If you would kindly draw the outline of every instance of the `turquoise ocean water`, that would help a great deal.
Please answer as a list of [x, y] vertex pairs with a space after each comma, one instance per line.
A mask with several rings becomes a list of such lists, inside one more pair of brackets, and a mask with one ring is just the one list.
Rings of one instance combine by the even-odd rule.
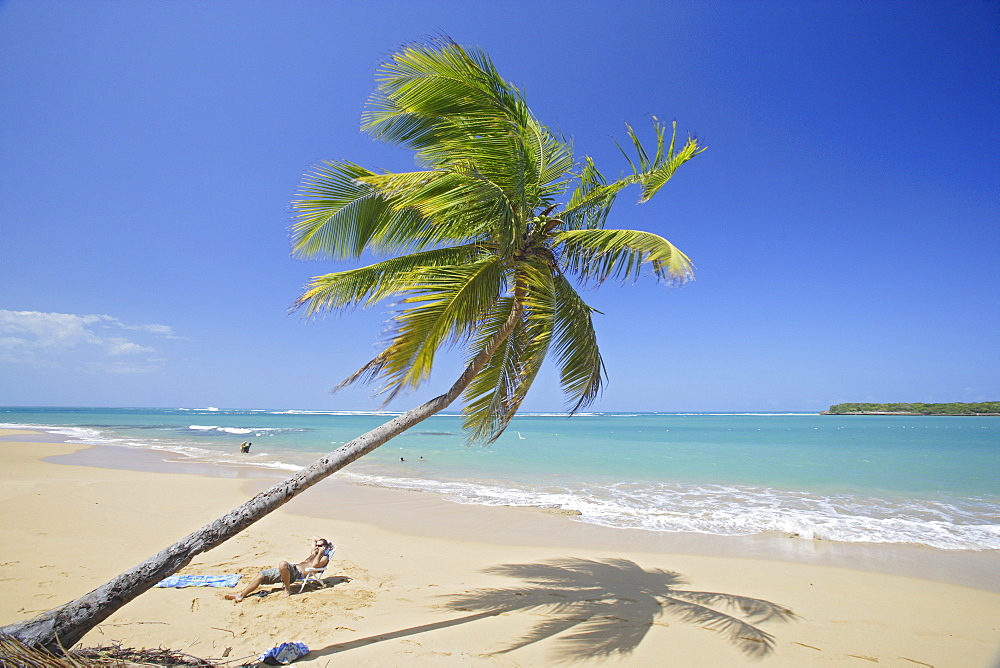
[[[346, 481], [437, 493], [456, 503], [541, 506], [580, 511], [579, 521], [609, 526], [729, 535], [765, 533], [795, 534], [802, 538], [855, 542], [914, 543], [945, 549], [1000, 549], [1000, 417], [819, 416], [814, 414], [654, 414], [590, 413], [581, 415], [531, 414], [519, 415], [501, 439], [488, 448], [465, 445], [457, 416], [439, 414], [337, 474]], [[85, 443], [157, 450], [174, 459], [208, 464], [223, 472], [237, 464], [293, 471], [386, 420], [393, 413], [196, 409], [0, 408], [0, 426], [45, 428]], [[241, 441], [253, 442], [250, 455], [238, 454]]]

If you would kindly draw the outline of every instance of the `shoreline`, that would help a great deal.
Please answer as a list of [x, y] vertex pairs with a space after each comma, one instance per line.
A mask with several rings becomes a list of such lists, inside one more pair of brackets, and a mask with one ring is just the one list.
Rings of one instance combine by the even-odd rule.
[[[1000, 593], [1000, 550], [950, 550], [915, 544], [844, 542], [811, 539], [775, 534], [758, 534], [739, 536], [608, 527], [576, 520], [570, 512], [533, 506], [494, 506], [455, 503], [433, 493], [375, 486], [339, 479], [335, 475], [303, 493], [308, 502], [300, 498], [285, 506], [285, 511], [321, 519], [325, 514], [315, 509], [353, 504], [355, 519], [394, 533], [425, 535], [446, 538], [458, 532], [465, 538], [500, 545], [521, 545], [526, 539], [538, 546], [600, 547], [611, 550], [630, 550], [715, 557], [738, 553], [744, 558], [828, 566], [929, 580]], [[284, 472], [260, 467], [188, 462], [178, 454], [120, 446], [80, 444], [81, 448], [72, 453], [46, 458], [50, 463], [158, 473], [170, 473], [240, 480], [249, 498], [289, 476]], [[448, 528], [424, 525], [422, 517], [448, 515]]]
[[[970, 424], [962, 420], [897, 420], [888, 426], [875, 417], [830, 424], [819, 416], [666, 416], [631, 414], [621, 417], [568, 420], [546, 417], [526, 421], [495, 447], [467, 447], [461, 443], [459, 421], [453, 416], [402, 436], [347, 468], [341, 477], [387, 487], [433, 492], [458, 503], [533, 505], [580, 511], [580, 520], [606, 526], [722, 535], [760, 534], [837, 542], [927, 545], [944, 549], [1000, 550], [995, 470], [1000, 422]], [[81, 442], [177, 453], [164, 458], [190, 465], [199, 461], [240, 476], [239, 466], [269, 467], [289, 476], [380, 421], [373, 417], [306, 417], [292, 411], [225, 412], [193, 418], [186, 409], [38, 409], [37, 414], [11, 413], [6, 427], [51, 428]], [[240, 455], [238, 443], [256, 428], [252, 453]]]
[[[287, 641], [305, 642], [313, 652], [295, 665], [452, 666], [650, 665], [701, 666], [819, 666], [861, 660], [891, 665], [986, 666], [998, 658], [1000, 593], [983, 589], [894, 574], [775, 557], [769, 545], [755, 555], [752, 541], [720, 539], [718, 552], [689, 536], [660, 545], [645, 532], [589, 525], [537, 509], [458, 505], [426, 494], [324, 481], [225, 543], [197, 557], [181, 573], [204, 574], [237, 573], [247, 577], [282, 558], [302, 558], [310, 534], [327, 537], [339, 546], [323, 587], [286, 597], [270, 586], [237, 605], [222, 597], [232, 589], [152, 589], [125, 606], [84, 638], [86, 647], [119, 642], [128, 647], [168, 647], [206, 658], [241, 659]], [[0, 474], [0, 578], [6, 586], [0, 605], [0, 624], [14, 622], [73, 599], [234, 507], [276, 479], [251, 471], [221, 477], [94, 466], [98, 459], [115, 453], [27, 434], [0, 433], [4, 466]], [[117, 460], [118, 465], [163, 467], [162, 452], [143, 462]], [[743, 615], [748, 598], [754, 599], [763, 616]], [[761, 543], [804, 543], [776, 538]], [[877, 547], [877, 555], [901, 553]], [[927, 547], [919, 556], [942, 551]]]

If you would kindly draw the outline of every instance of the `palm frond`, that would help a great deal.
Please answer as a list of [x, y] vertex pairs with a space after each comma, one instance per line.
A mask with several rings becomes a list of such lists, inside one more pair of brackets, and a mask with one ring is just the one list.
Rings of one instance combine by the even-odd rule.
[[414, 211], [424, 218], [435, 221], [425, 229], [425, 238], [435, 243], [464, 240], [481, 236], [494, 236], [498, 228], [511, 225], [517, 217], [513, 206], [502, 189], [481, 175], [471, 171], [440, 170], [409, 173], [381, 174], [363, 177], [361, 181], [372, 186], [384, 195], [393, 207]]
[[565, 230], [554, 234], [554, 245], [560, 250], [565, 270], [578, 275], [585, 281], [600, 284], [610, 278], [620, 281], [636, 280], [647, 267], [657, 279], [677, 284], [681, 284], [693, 278], [693, 267], [688, 257], [664, 238], [649, 232], [630, 230], [585, 229], [581, 230]]
[[363, 129], [381, 139], [413, 148], [422, 164], [451, 174], [422, 185], [399, 206], [414, 205], [421, 215], [440, 219], [454, 219], [460, 211], [462, 220], [488, 220], [492, 226], [492, 236], [501, 246], [511, 248], [523, 233], [523, 225], [535, 209], [551, 204], [551, 197], [565, 188], [565, 179], [574, 162], [569, 147], [553, 135], [530, 114], [521, 91], [502, 78], [485, 52], [457, 45], [448, 39], [437, 39], [428, 44], [409, 45], [396, 54], [378, 70], [378, 87], [363, 116]]
[[411, 147], [422, 158], [435, 165], [442, 164], [434, 159], [436, 145], [458, 138], [474, 136], [489, 137], [505, 131], [508, 123], [524, 118], [528, 112], [520, 91], [500, 77], [487, 54], [481, 50], [460, 46], [447, 39], [436, 39], [427, 44], [414, 44], [406, 46], [380, 67], [377, 76], [377, 87], [362, 117], [362, 129], [385, 141]]
[[479, 260], [487, 253], [480, 245], [471, 244], [437, 249], [401, 256], [363, 267], [314, 277], [293, 306], [293, 310], [305, 306], [305, 315], [309, 317], [321, 312], [361, 306], [367, 307], [392, 296], [412, 289], [411, 277], [424, 273], [428, 268], [462, 264]]
[[[550, 269], [538, 260], [519, 263], [515, 293], [521, 309], [521, 317], [513, 332], [506, 339], [487, 365], [475, 378], [464, 393], [466, 405], [463, 411], [463, 425], [471, 441], [492, 443], [503, 433], [524, 400], [546, 357], [552, 337], [554, 305], [554, 284]], [[510, 312], [511, 306], [497, 313], [470, 346], [470, 358], [475, 356], [490, 340]]]
[[524, 186], [534, 207], [546, 206], [552, 203], [552, 198], [563, 192], [569, 181], [569, 176], [574, 164], [574, 158], [571, 145], [554, 135], [532, 117], [530, 123], [523, 134], [524, 140], [527, 147], [526, 152], [532, 165], [532, 178], [528, 181], [533, 187]]
[[371, 171], [348, 162], [327, 162], [315, 167], [313, 172], [306, 175], [300, 188], [299, 197], [291, 203], [297, 213], [296, 220], [291, 229], [293, 255], [303, 258], [315, 258], [340, 259], [360, 256], [364, 250], [392, 250], [425, 248], [437, 240], [427, 236], [431, 229], [430, 220], [413, 210], [393, 206], [387, 197], [362, 179], [376, 175]]
[[606, 378], [605, 369], [598, 345], [592, 319], [595, 309], [586, 304], [563, 274], [554, 278], [554, 324], [552, 338], [560, 374], [561, 386], [569, 401], [570, 412], [575, 412], [589, 405], [599, 394]]
[[583, 167], [577, 179], [577, 185], [573, 190], [568, 205], [560, 212], [560, 218], [565, 222], [565, 229], [587, 229], [603, 227], [618, 194], [625, 187], [633, 183], [635, 179], [622, 179], [610, 184], [596, 166], [590, 156], [585, 156]]
[[656, 138], [655, 154], [651, 158], [633, 128], [626, 124], [628, 134], [636, 155], [634, 161], [619, 143], [619, 148], [628, 161], [638, 182], [643, 187], [639, 203], [644, 203], [657, 193], [673, 175], [679, 166], [704, 150], [695, 138], [689, 137], [679, 151], [675, 151], [677, 131], [677, 123], [673, 123], [669, 146], [665, 144], [666, 126], [654, 118], [652, 124]]
[[401, 303], [401, 310], [393, 317], [389, 343], [385, 350], [387, 356], [379, 368], [378, 376], [386, 382], [378, 394], [415, 388], [429, 376], [436, 352], [442, 347], [453, 345], [467, 339], [492, 311], [497, 300], [506, 290], [506, 280], [502, 265], [494, 255], [462, 265], [435, 267], [411, 273], [409, 295]]
[[[524, 336], [523, 316], [519, 316], [512, 332], [505, 338], [484, 367], [475, 377], [463, 393], [465, 404], [463, 408], [463, 427], [471, 442], [491, 442], [491, 437], [503, 431], [500, 425], [504, 422], [510, 407], [510, 399], [519, 380], [518, 365], [523, 354]], [[496, 334], [511, 315], [515, 305], [513, 297], [502, 301], [483, 325], [481, 331], [470, 344], [468, 358], [473, 359], [492, 341]]]
[[635, 155], [634, 159], [628, 151], [616, 142], [633, 172], [609, 184], [591, 159], [586, 156], [569, 203], [559, 216], [566, 222], [566, 229], [602, 228], [618, 194], [627, 186], [637, 184], [641, 186], [640, 203], [648, 201], [668, 182], [680, 165], [706, 149], [693, 138], [688, 138], [681, 150], [675, 151], [677, 127], [675, 122], [668, 146], [666, 142], [665, 126], [654, 118], [653, 127], [656, 140], [653, 154], [646, 150], [634, 129], [626, 123], [627, 132]]

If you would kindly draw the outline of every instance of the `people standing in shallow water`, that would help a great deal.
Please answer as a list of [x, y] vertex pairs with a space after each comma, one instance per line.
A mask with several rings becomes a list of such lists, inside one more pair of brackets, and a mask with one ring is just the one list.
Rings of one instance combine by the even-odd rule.
[[249, 453], [251, 445], [253, 444], [249, 442], [245, 442], [243, 443], [242, 443], [240, 448], [240, 452], [245, 454]]

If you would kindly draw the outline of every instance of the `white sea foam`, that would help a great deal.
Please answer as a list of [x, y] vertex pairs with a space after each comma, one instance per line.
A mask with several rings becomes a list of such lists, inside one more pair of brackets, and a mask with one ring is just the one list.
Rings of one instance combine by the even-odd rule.
[[827, 497], [771, 489], [728, 486], [692, 486], [633, 483], [591, 488], [585, 490], [517, 488], [495, 483], [448, 482], [345, 473], [362, 484], [435, 492], [454, 502], [468, 504], [544, 507], [578, 511], [577, 520], [604, 526], [670, 532], [694, 532], [721, 535], [781, 534], [805, 539], [856, 542], [921, 544], [943, 549], [1000, 550], [1000, 526], [995, 523], [997, 508], [993, 503], [922, 501], [896, 502], [867, 497], [833, 496]]
[[188, 428], [195, 431], [218, 431], [231, 434], [240, 435], [250, 434], [256, 431], [261, 431], [261, 429], [252, 428], [230, 427], [215, 426], [191, 425]]
[[302, 429], [282, 427], [251, 427], [229, 426], [205, 425], [189, 425], [187, 428], [192, 431], [205, 432], [217, 431], [225, 434], [242, 435], [252, 434], [259, 437], [271, 434], [281, 433], [298, 432], [303, 431]]
[[[222, 450], [215, 450], [158, 438], [146, 437], [140, 440], [131, 438], [110, 436], [97, 429], [87, 427], [0, 423], [0, 429], [15, 429], [36, 430], [66, 437], [67, 441], [83, 443], [89, 445], [99, 445], [151, 450], [183, 457], [185, 461], [209, 464], [235, 465], [294, 472], [301, 470], [302, 466], [285, 461], [264, 451], [251, 454], [237, 453], [230, 449]], [[229, 429], [213, 426], [190, 425], [189, 429], [200, 431]], [[255, 428], [247, 431], [261, 432], [274, 431], [300, 431], [296, 429], [278, 428]]]
[[184, 457], [187, 462], [211, 465], [226, 465], [295, 472], [302, 470], [302, 466], [291, 464], [276, 458], [273, 454], [266, 452], [261, 452], [254, 454], [234, 454], [230, 451], [217, 451], [191, 446], [185, 446], [174, 443], [161, 443], [146, 441], [144, 442], [129, 442], [115, 443], [117, 445], [147, 449]]
[[395, 416], [402, 415], [402, 412], [376, 411], [359, 411], [337, 410], [297, 410], [273, 411], [274, 415], [318, 415], [341, 416]]
[[[760, 486], [706, 485], [643, 481], [612, 483], [605, 472], [592, 478], [603, 482], [584, 483], [570, 474], [548, 479], [568, 480], [560, 486], [544, 486], [512, 481], [540, 478], [545, 472], [523, 467], [510, 481], [503, 472], [494, 479], [480, 479], [475, 466], [451, 474], [432, 465], [410, 472], [393, 462], [390, 469], [376, 457], [353, 464], [347, 476], [361, 483], [438, 493], [453, 502], [490, 505], [538, 506], [580, 511], [578, 520], [611, 527], [628, 527], [656, 531], [737, 535], [775, 533], [813, 540], [923, 544], [944, 549], [1000, 549], [1000, 500], [994, 492], [957, 493], [952, 497], [890, 499], [873, 490], [865, 494], [797, 492]], [[311, 437], [316, 421], [264, 417], [271, 427], [248, 427], [249, 419], [227, 419], [233, 426], [220, 426], [228, 412], [201, 419], [191, 412], [159, 432], [145, 427], [143, 432], [83, 427], [58, 427], [18, 423], [1, 427], [46, 430], [80, 442], [143, 448], [172, 453], [188, 461], [294, 471], [314, 457], [314, 450], [332, 442], [322, 431]], [[254, 440], [254, 454], [242, 456], [234, 445], [241, 440]], [[273, 436], [291, 432], [304, 432], [301, 440], [278, 438], [256, 440], [258, 435]], [[531, 443], [536, 433], [519, 426], [528, 440], [514, 438], [512, 443]], [[982, 426], [965, 423], [951, 429], [981, 432]], [[453, 466], [443, 449], [438, 466]], [[949, 424], [937, 422], [920, 430], [943, 429]], [[306, 415], [323, 415], [335, 412], [294, 411]], [[840, 490], [856, 488], [833, 484], [829, 489]], [[921, 494], [901, 493], [900, 497], [917, 497]], [[871, 490], [883, 488], [869, 483], [865, 488]], [[491, 460], [501, 453], [496, 450], [489, 453]], [[400, 471], [411, 477], [395, 477]], [[445, 481], [425, 478], [436, 475]], [[289, 421], [288, 427], [274, 427]], [[867, 452], [860, 461], [868, 462]]]
[[116, 442], [118, 439], [103, 436], [99, 430], [86, 427], [60, 426], [29, 424], [20, 423], [16, 424], [6, 423], [0, 423], [0, 429], [35, 430], [67, 437], [67, 439], [77, 441], [83, 441], [94, 444], [110, 444]]

